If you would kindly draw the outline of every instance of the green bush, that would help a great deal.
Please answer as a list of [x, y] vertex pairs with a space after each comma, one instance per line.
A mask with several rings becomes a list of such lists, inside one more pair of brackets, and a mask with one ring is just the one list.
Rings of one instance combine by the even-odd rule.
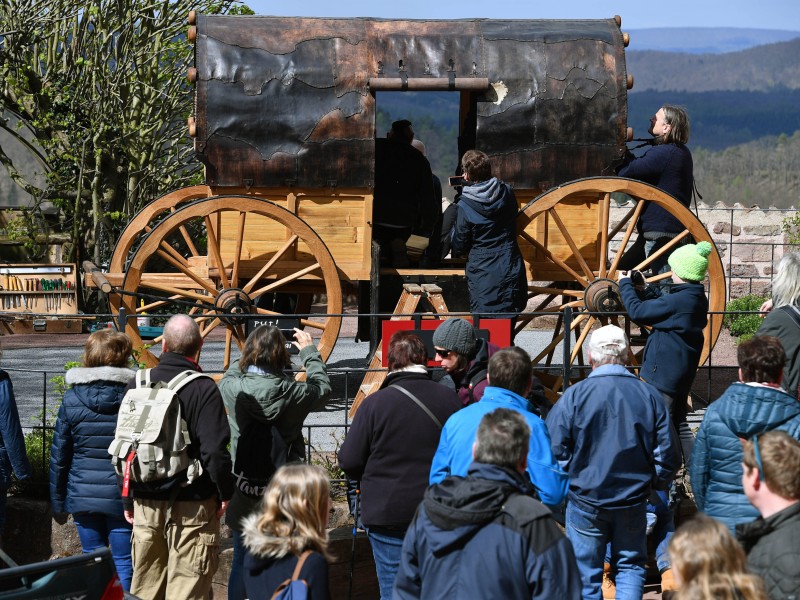
[[763, 320], [761, 314], [753, 314], [758, 311], [763, 303], [769, 297], [751, 294], [732, 300], [726, 306], [726, 314], [722, 323], [730, 330], [731, 335], [736, 336], [739, 343], [751, 338], [755, 333]]

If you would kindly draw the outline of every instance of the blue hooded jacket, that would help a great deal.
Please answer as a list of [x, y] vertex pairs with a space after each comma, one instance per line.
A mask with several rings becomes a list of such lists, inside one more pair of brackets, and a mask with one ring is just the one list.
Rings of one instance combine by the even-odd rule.
[[494, 598], [506, 600], [541, 599], [578, 600], [581, 596], [580, 578], [572, 546], [553, 520], [548, 509], [531, 497], [532, 489], [520, 474], [498, 466], [474, 462], [470, 467], [467, 478], [451, 477], [429, 488], [405, 537], [393, 595], [394, 600], [457, 598]]
[[781, 389], [735, 382], [707, 409], [697, 435], [693, 451], [690, 470], [692, 486], [698, 509], [726, 524], [733, 533], [737, 524], [748, 522], [759, 517], [759, 513], [749, 502], [742, 487], [742, 470], [741, 463], [743, 455], [740, 439], [750, 439], [754, 435], [773, 430], [782, 430], [800, 441], [800, 402]]
[[27, 479], [33, 474], [26, 454], [25, 443], [13, 390], [13, 385], [6, 371], [0, 370], [0, 484], [1, 488], [7, 488], [11, 482], [12, 473], [15, 473], [18, 479]]
[[58, 415], [51, 450], [50, 473], [50, 498], [54, 512], [85, 513], [99, 513], [120, 517], [124, 514], [118, 482], [108, 449], [114, 437], [119, 409], [125, 393], [126, 384], [135, 376], [134, 371], [124, 368], [105, 366], [93, 368], [73, 368], [66, 372], [66, 383], [73, 385], [65, 394]]
[[[640, 300], [629, 277], [620, 280], [620, 291], [625, 308], [632, 320], [641, 325], [649, 325], [653, 328], [646, 343], [640, 371], [641, 378], [675, 399], [687, 397], [695, 377], [704, 343], [703, 330], [707, 324], [708, 302], [703, 285], [695, 283], [679, 284], [670, 287], [669, 292], [653, 299]], [[678, 423], [685, 418], [685, 407], [677, 403], [674, 410], [673, 420]]]
[[505, 408], [518, 411], [524, 416], [531, 430], [527, 472], [542, 502], [551, 506], [556, 506], [562, 502], [566, 495], [568, 486], [568, 477], [555, 460], [550, 447], [550, 438], [543, 420], [532, 412], [528, 401], [510, 390], [493, 386], [486, 386], [481, 400], [462, 409], [451, 416], [444, 425], [436, 452], [433, 458], [430, 475], [430, 484], [441, 482], [446, 477], [450, 475], [465, 476], [472, 461], [472, 448], [481, 419], [486, 414], [498, 408]]
[[527, 283], [523, 260], [516, 238], [516, 220], [519, 207], [511, 187], [494, 177], [488, 180], [464, 187], [457, 209], [456, 222], [452, 239], [452, 251], [454, 255], [467, 255], [466, 276], [470, 293], [471, 309], [473, 313], [488, 313], [519, 312], [525, 308], [527, 300]]

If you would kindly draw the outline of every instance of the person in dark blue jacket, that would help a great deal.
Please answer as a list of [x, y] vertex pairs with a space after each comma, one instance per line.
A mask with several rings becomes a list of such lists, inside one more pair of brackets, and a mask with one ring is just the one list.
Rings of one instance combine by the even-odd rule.
[[742, 485], [742, 451], [741, 439], [751, 439], [754, 435], [773, 430], [781, 430], [800, 441], [800, 402], [780, 387], [785, 359], [785, 353], [779, 340], [770, 336], [759, 336], [742, 343], [737, 350], [740, 382], [733, 383], [722, 396], [710, 405], [699, 428], [691, 462], [691, 481], [698, 510], [722, 522], [734, 533], [736, 525], [758, 518], [758, 511], [749, 503]]
[[2, 535], [4, 531], [6, 516], [6, 500], [7, 492], [12, 480], [12, 474], [15, 474], [18, 480], [24, 480], [30, 478], [32, 474], [31, 468], [26, 454], [25, 443], [11, 380], [7, 372], [0, 368], [0, 545], [2, 545]]
[[522, 255], [517, 243], [516, 222], [519, 206], [510, 186], [493, 176], [488, 156], [480, 151], [468, 150], [462, 158], [463, 176], [468, 185], [464, 186], [460, 200], [457, 205], [457, 216], [452, 238], [452, 255], [467, 256], [466, 275], [470, 296], [471, 311], [476, 314], [493, 313], [517, 313], [525, 308], [527, 300], [527, 283]]
[[609, 325], [595, 330], [589, 341], [589, 355], [592, 371], [587, 379], [569, 387], [548, 414], [547, 421], [554, 456], [570, 475], [566, 515], [566, 533], [573, 545], [581, 574], [584, 600], [600, 600], [606, 544], [610, 543], [612, 572], [616, 573], [616, 599], [621, 600], [641, 600], [643, 593], [647, 553], [646, 534], [646, 503], [653, 489], [666, 489], [681, 464], [677, 441], [666, 406], [657, 389], [639, 379], [624, 367], [630, 353], [625, 333], [617, 326]]
[[[622, 163], [617, 169], [618, 175], [651, 184], [676, 198], [687, 209], [690, 205], [694, 180], [692, 154], [686, 146], [690, 133], [689, 118], [684, 108], [665, 103], [651, 119], [649, 132], [653, 137], [652, 146], [640, 158], [627, 151]], [[638, 236], [633, 246], [626, 251], [620, 261], [620, 269], [630, 270], [668, 243], [686, 229], [679, 220], [668, 211], [656, 204], [647, 201], [637, 224]], [[649, 263], [649, 268], [654, 274], [668, 271], [666, 257], [660, 257]]]
[[532, 496], [534, 491], [525, 477], [530, 428], [518, 411], [499, 407], [481, 418], [472, 452], [474, 458], [466, 477], [452, 476], [428, 489], [404, 540], [401, 563], [395, 582], [393, 599], [501, 598], [505, 600], [542, 599], [577, 600], [581, 597], [581, 583], [571, 544], [560, 531], [549, 510]]
[[50, 497], [53, 511], [60, 521], [62, 513], [72, 513], [84, 554], [105, 547], [110, 547], [117, 572], [125, 590], [130, 590], [132, 571], [131, 544], [132, 526], [125, 520], [118, 482], [108, 451], [114, 438], [118, 414], [126, 386], [136, 373], [127, 367], [132, 353], [132, 344], [125, 334], [106, 329], [91, 334], [86, 342], [81, 367], [72, 368], [66, 372], [66, 382], [73, 387], [66, 391], [58, 413], [51, 450], [50, 471]]

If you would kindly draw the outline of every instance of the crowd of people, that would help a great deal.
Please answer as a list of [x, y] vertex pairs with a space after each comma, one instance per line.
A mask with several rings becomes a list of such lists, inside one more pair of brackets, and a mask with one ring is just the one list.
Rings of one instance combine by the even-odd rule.
[[[501, 348], [477, 335], [475, 326], [463, 318], [445, 319], [433, 333], [433, 351], [441, 372], [434, 379], [425, 342], [411, 331], [396, 332], [388, 342], [388, 375], [379, 390], [362, 402], [338, 451], [338, 464], [351, 482], [354, 523], [365, 529], [373, 554], [381, 598], [489, 598], [642, 599], [650, 541], [666, 599], [788, 599], [800, 596], [800, 255], [790, 252], [781, 259], [761, 329], [738, 348], [739, 379], [711, 404], [695, 437], [687, 423], [688, 399], [702, 351], [708, 308], [704, 287], [712, 245], [685, 241], [659, 253], [679, 232], [656, 205], [643, 210], [639, 229], [643, 258], [625, 260], [669, 274], [648, 287], [627, 268], [619, 270], [619, 293], [629, 317], [648, 332], [641, 362], [634, 364], [629, 338], [616, 324], [593, 329], [587, 343], [590, 374], [567, 388], [554, 406], [545, 398], [527, 352], [518, 347]], [[222, 519], [233, 531], [233, 557], [228, 584], [228, 600], [269, 597], [298, 583], [313, 600], [330, 598], [328, 524], [330, 497], [327, 473], [306, 463], [302, 423], [332, 392], [325, 364], [309, 333], [295, 328], [292, 343], [306, 372], [301, 381], [291, 375], [287, 340], [276, 326], [256, 327], [218, 385], [197, 364], [204, 343], [197, 323], [189, 315], [175, 315], [165, 324], [159, 366], [149, 370], [131, 370], [132, 343], [124, 334], [105, 329], [88, 336], [80, 366], [67, 371], [68, 389], [58, 412], [51, 452], [50, 495], [55, 518], [63, 522], [71, 514], [85, 552], [109, 546], [123, 588], [144, 599], [208, 598], [218, 563]], [[516, 204], [511, 188], [493, 176], [486, 154], [469, 150], [460, 161], [465, 182], [451, 237], [453, 252], [467, 255], [466, 274], [474, 313], [516, 314], [524, 307], [525, 274], [514, 231]], [[129, 394], [149, 385], [176, 383], [188, 465], [166, 476], [140, 480], [130, 476], [132, 457], [115, 466], [110, 456]], [[653, 147], [642, 157], [626, 156], [619, 174], [642, 178], [687, 201], [692, 189], [688, 119], [682, 110], [665, 104], [652, 119]], [[31, 476], [10, 378], [0, 369], [0, 536], [5, 519], [5, 493], [12, 479]], [[419, 203], [417, 214], [400, 228], [382, 221], [383, 242], [402, 263], [407, 236], [437, 230], [429, 204]], [[382, 150], [422, 165], [409, 121], [396, 122]], [[699, 515], [676, 529], [675, 509], [680, 497], [674, 478], [682, 465], [688, 470]], [[405, 181], [430, 195], [430, 169], [421, 178]]]

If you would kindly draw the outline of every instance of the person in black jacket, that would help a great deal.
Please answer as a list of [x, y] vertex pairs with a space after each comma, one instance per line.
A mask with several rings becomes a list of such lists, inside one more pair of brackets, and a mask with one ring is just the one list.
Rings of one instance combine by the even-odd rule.
[[525, 475], [530, 429], [523, 416], [515, 410], [499, 408], [482, 417], [473, 449], [474, 460], [466, 477], [449, 477], [428, 489], [404, 540], [401, 565], [395, 582], [394, 599], [484, 598], [577, 600], [581, 598], [581, 584], [573, 549], [545, 506], [534, 499], [532, 486]]
[[114, 438], [118, 414], [126, 386], [136, 374], [128, 366], [132, 353], [132, 344], [126, 334], [107, 329], [91, 333], [86, 343], [81, 366], [66, 371], [65, 382], [71, 386], [65, 393], [59, 410], [52, 442], [50, 462], [50, 496], [52, 508], [57, 520], [61, 520], [59, 513], [72, 513], [84, 554], [106, 546], [110, 547], [117, 572], [124, 589], [130, 590], [132, 574], [131, 541], [132, 527], [125, 519], [116, 474], [107, 450]]
[[2, 535], [4, 531], [6, 516], [6, 500], [7, 492], [12, 480], [12, 472], [20, 481], [32, 477], [32, 472], [26, 452], [24, 436], [22, 430], [12, 384], [7, 372], [0, 368], [0, 546], [2, 546]]
[[443, 425], [461, 406], [455, 393], [432, 381], [426, 366], [427, 355], [424, 343], [418, 336], [406, 331], [394, 333], [390, 341], [388, 356], [389, 373], [380, 390], [366, 398], [359, 408], [338, 454], [339, 464], [349, 478], [361, 481], [361, 514], [373, 551], [382, 599], [389, 599], [400, 559], [402, 540], [427, 487], [430, 468]]
[[244, 560], [245, 583], [248, 599], [270, 599], [281, 584], [292, 577], [297, 568], [299, 561], [303, 560], [297, 577], [306, 583], [308, 600], [329, 600], [327, 537], [328, 517], [330, 510], [329, 484], [327, 474], [319, 467], [301, 464], [285, 465], [277, 470], [265, 492], [262, 507], [243, 521], [242, 537], [247, 553]]
[[[642, 156], [638, 157], [627, 151], [622, 163], [617, 169], [617, 174], [653, 185], [676, 198], [687, 209], [690, 205], [694, 180], [692, 154], [686, 146], [690, 133], [690, 122], [685, 109], [679, 106], [664, 104], [650, 120], [649, 133], [653, 136], [652, 145]], [[634, 244], [625, 252], [620, 261], [619, 268], [626, 270], [634, 268], [685, 230], [680, 221], [667, 210], [651, 202], [647, 202], [637, 222], [638, 236]], [[654, 274], [669, 271], [665, 254], [664, 255], [650, 262], [648, 267]]]
[[[208, 597], [219, 560], [220, 520], [234, 491], [231, 458], [227, 449], [230, 439], [230, 432], [222, 398], [215, 382], [210, 378], [203, 377], [189, 383], [178, 394], [190, 437], [189, 456], [200, 461], [203, 472], [188, 485], [186, 470], [171, 478], [146, 484], [131, 482], [134, 503], [125, 507], [126, 518], [133, 524], [134, 569], [131, 592], [147, 600], [180, 598], [203, 600]], [[151, 380], [167, 382], [186, 370], [201, 371], [197, 362], [203, 342], [197, 323], [188, 315], [175, 315], [165, 324], [159, 365], [151, 371]], [[135, 380], [127, 388], [135, 388]]]
[[517, 242], [516, 223], [519, 206], [511, 187], [493, 176], [488, 156], [481, 151], [469, 150], [464, 155], [461, 161], [465, 183], [457, 208], [456, 221], [452, 237], [452, 255], [467, 255], [466, 276], [469, 289], [471, 310], [474, 314], [517, 313], [525, 308], [527, 301], [527, 283], [523, 259]]
[[764, 579], [770, 600], [787, 600], [800, 597], [800, 443], [783, 431], [772, 431], [755, 436], [744, 444], [742, 483], [747, 497], [762, 516], [753, 522], [737, 525], [737, 537], [747, 551], [747, 565], [750, 570]]

